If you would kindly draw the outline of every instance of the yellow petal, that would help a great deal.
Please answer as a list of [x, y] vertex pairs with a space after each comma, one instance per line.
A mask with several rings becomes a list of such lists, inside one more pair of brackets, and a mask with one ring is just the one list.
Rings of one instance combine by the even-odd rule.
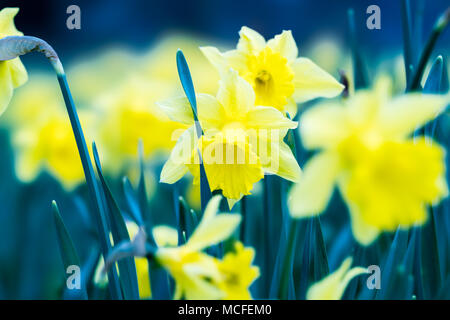
[[193, 112], [191, 106], [186, 96], [182, 95], [184, 96], [180, 96], [156, 102], [156, 103], [171, 120], [174, 121], [185, 124], [190, 125], [194, 123]]
[[197, 100], [198, 116], [202, 126], [202, 130], [208, 130], [214, 128], [220, 128], [222, 119], [224, 118], [225, 111], [223, 107], [216, 98], [210, 95], [206, 94], [197, 94]]
[[289, 113], [290, 119], [293, 119], [296, 115], [298, 110], [298, 106], [294, 99], [293, 98], [289, 98], [288, 100], [287, 98], [287, 105], [285, 106], [285, 110]]
[[181, 135], [171, 153], [169, 158], [164, 165], [160, 177], [160, 182], [172, 184], [180, 179], [188, 172], [188, 168], [189, 167], [185, 166], [191, 162], [191, 157], [192, 153], [195, 148], [197, 141], [197, 135], [196, 137], [194, 126], [192, 126], [188, 129]]
[[380, 117], [380, 125], [384, 133], [388, 136], [396, 136], [400, 138], [408, 136], [417, 128], [422, 126], [439, 115], [450, 102], [450, 95], [439, 95], [416, 93], [408, 93], [391, 101], [382, 109]]
[[11, 74], [11, 78], [14, 88], [16, 88], [26, 83], [28, 79], [28, 75], [26, 70], [23, 64], [20, 59], [21, 58], [14, 58], [16, 59], [8, 60]]
[[357, 206], [356, 206], [350, 202], [344, 191], [345, 189], [340, 182], [340, 187], [341, 193], [347, 204], [349, 208], [350, 217], [351, 221], [351, 225], [352, 233], [356, 241], [362, 245], [367, 246], [374, 242], [380, 233], [380, 232], [377, 228], [366, 223], [362, 218], [361, 214], [358, 210]]
[[227, 69], [228, 65], [227, 59], [223, 56], [223, 54], [215, 47], [209, 46], [207, 47], [200, 47], [200, 49], [205, 56], [212, 65], [219, 71], [223, 71]]
[[7, 36], [14, 36], [23, 35], [23, 33], [17, 30], [14, 23], [14, 18], [17, 14], [19, 12], [19, 8], [12, 8], [8, 7], [3, 9], [0, 12], [0, 38]]
[[293, 186], [289, 194], [288, 203], [291, 215], [296, 218], [308, 217], [320, 214], [324, 211], [332, 194], [339, 168], [339, 161], [337, 155], [329, 152], [322, 152], [309, 160], [305, 167], [299, 182]]
[[290, 61], [296, 60], [298, 53], [298, 49], [295, 41], [290, 30], [284, 31], [280, 34], [275, 36], [274, 38], [269, 40], [267, 44], [272, 50], [279, 53]]
[[294, 80], [295, 91], [293, 96], [296, 102], [299, 103], [321, 97], [330, 98], [334, 97], [340, 94], [345, 87], [341, 84], [333, 77], [314, 63], [309, 58], [298, 58], [290, 65], [295, 75]]
[[224, 214], [216, 215], [220, 202], [222, 196], [215, 196], [209, 201], [203, 217], [201, 221], [188, 241], [186, 247], [193, 251], [198, 251], [227, 239], [237, 227], [239, 225], [241, 218], [239, 214]]
[[287, 144], [282, 141], [277, 142], [268, 142], [271, 143], [269, 154], [265, 155], [261, 152], [261, 157], [265, 157], [264, 160], [265, 161], [261, 160], [264, 165], [264, 171], [271, 174], [275, 174], [287, 180], [295, 182], [299, 182], [302, 173], [297, 161], [290, 148]]
[[163, 225], [158, 225], [160, 226], [156, 226], [152, 229], [152, 233], [156, 243], [158, 247], [174, 247], [178, 245], [178, 231], [175, 229], [171, 227]]
[[266, 44], [265, 40], [262, 35], [255, 31], [245, 26], [243, 26], [239, 32], [240, 38], [237, 47], [237, 49], [246, 53], [247, 54], [256, 54], [264, 48]]
[[325, 103], [308, 110], [302, 115], [299, 121], [299, 128], [301, 135], [302, 142], [307, 149], [326, 148], [335, 146], [345, 138], [348, 136], [350, 129], [347, 118], [347, 113], [345, 108], [335, 104]]
[[9, 61], [0, 61], [0, 115], [5, 111], [12, 97], [13, 91], [13, 85], [9, 68]]
[[358, 275], [362, 274], [367, 273], [367, 269], [361, 267], [357, 267], [350, 269], [352, 262], [352, 258], [348, 257], [350, 258], [346, 258], [339, 268], [335, 271], [318, 282], [314, 283], [308, 290], [307, 295], [307, 300], [337, 300], [341, 299], [344, 292], [348, 284], [352, 279]]
[[250, 108], [254, 106], [255, 100], [255, 94], [251, 85], [241, 77], [238, 74], [235, 70], [230, 69], [223, 74], [217, 96], [217, 100], [222, 104], [229, 116], [238, 118], [241, 115], [245, 115]]
[[283, 129], [281, 128], [293, 129], [297, 127], [297, 122], [293, 121], [289, 119], [278, 110], [272, 107], [258, 106], [249, 111], [247, 114], [247, 119], [246, 119], [248, 127], [254, 128], [275, 129]]

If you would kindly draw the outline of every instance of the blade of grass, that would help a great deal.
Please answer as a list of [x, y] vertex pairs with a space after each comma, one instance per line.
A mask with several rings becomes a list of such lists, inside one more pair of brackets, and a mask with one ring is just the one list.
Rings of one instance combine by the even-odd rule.
[[413, 59], [414, 55], [412, 41], [412, 26], [411, 17], [410, 0], [401, 0], [402, 8], [402, 20], [403, 42], [404, 60], [406, 75], [406, 82], [408, 86], [411, 80], [412, 69], [414, 68], [414, 61]]
[[437, 20], [434, 26], [431, 34], [420, 56], [420, 58], [416, 68], [415, 68], [413, 77], [411, 82], [408, 87], [407, 91], [415, 91], [420, 90], [421, 82], [423, 74], [425, 70], [426, 65], [432, 53], [436, 43], [438, 39], [444, 30], [447, 26], [450, 20], [450, 8], [448, 8]]
[[[66, 277], [66, 281], [68, 280], [67, 271], [70, 266], [78, 266], [81, 271], [81, 266], [79, 258], [72, 240], [59, 212], [58, 207], [54, 200], [52, 203], [52, 210], [54, 218], [57, 234], [58, 243], [63, 264], [64, 268], [64, 273]], [[84, 283], [81, 283], [81, 289], [70, 289], [70, 297], [76, 299], [87, 299], [86, 287]]]
[[[124, 220], [121, 212], [103, 175], [96, 144], [93, 141], [92, 148], [94, 159], [98, 174], [106, 201], [107, 209], [106, 211], [109, 213], [109, 220], [111, 224], [111, 232], [115, 244], [119, 244], [123, 241], [130, 241], [130, 237]], [[122, 259], [117, 263], [118, 265], [120, 275], [119, 279], [123, 289], [124, 298], [128, 300], [139, 300], [139, 293], [136, 269], [134, 258], [131, 257]]]

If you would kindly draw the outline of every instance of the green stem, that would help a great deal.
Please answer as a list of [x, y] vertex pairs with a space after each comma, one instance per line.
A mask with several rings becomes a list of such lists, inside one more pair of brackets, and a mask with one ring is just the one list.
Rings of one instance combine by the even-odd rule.
[[285, 301], [288, 297], [289, 287], [289, 280], [292, 273], [292, 266], [294, 254], [295, 245], [297, 241], [298, 229], [298, 219], [292, 219], [289, 228], [286, 251], [285, 252], [280, 279], [280, 286], [278, 294], [278, 298]]
[[[59, 70], [55, 68], [57, 72], [57, 76], [61, 91], [63, 95], [66, 107], [74, 135], [85, 175], [85, 177], [91, 199], [95, 209], [98, 215], [94, 215], [99, 233], [100, 243], [104, 257], [107, 257], [110, 250], [110, 246], [109, 237], [107, 231], [107, 226], [104, 208], [100, 195], [95, 175], [88, 151], [84, 136], [75, 106], [70, 91], [65, 74], [62, 68]], [[113, 299], [122, 299], [122, 294], [120, 288], [118, 276], [115, 268], [111, 268], [108, 272], [108, 276], [110, 292]]]

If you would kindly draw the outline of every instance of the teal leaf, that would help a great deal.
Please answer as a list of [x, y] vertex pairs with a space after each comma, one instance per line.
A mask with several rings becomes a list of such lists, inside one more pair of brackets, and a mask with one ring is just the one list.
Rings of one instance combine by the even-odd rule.
[[[130, 239], [125, 221], [117, 204], [103, 175], [96, 144], [92, 143], [92, 148], [96, 167], [103, 191], [106, 199], [107, 209], [111, 226], [111, 233], [115, 244], [118, 244], [124, 241], [130, 241]], [[119, 279], [122, 286], [124, 298], [128, 300], [139, 300], [139, 295], [138, 286], [135, 262], [133, 257], [129, 257], [118, 261], [118, 266], [120, 275]]]
[[[64, 268], [64, 272], [67, 281], [68, 278], [67, 269], [68, 271], [70, 266], [77, 266], [81, 271], [81, 266], [79, 258], [76, 250], [72, 240], [59, 212], [58, 207], [54, 200], [52, 203], [52, 209], [57, 235], [58, 243], [63, 264]], [[87, 299], [86, 286], [84, 281], [80, 281], [81, 289], [70, 289], [70, 297], [76, 299]]]

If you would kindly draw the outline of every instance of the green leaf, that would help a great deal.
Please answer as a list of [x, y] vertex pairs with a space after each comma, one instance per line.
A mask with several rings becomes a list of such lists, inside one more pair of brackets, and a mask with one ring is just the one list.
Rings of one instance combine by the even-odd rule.
[[[130, 239], [125, 221], [119, 208], [104, 178], [102, 171], [97, 149], [96, 144], [92, 143], [92, 149], [97, 170], [106, 200], [107, 207], [107, 211], [109, 214], [109, 219], [111, 223], [111, 231], [114, 242], [116, 245], [124, 241], [130, 241]], [[128, 300], [139, 300], [139, 295], [136, 268], [134, 258], [129, 257], [118, 261], [118, 266], [120, 275], [119, 279], [122, 286], [124, 298]]]
[[[80, 261], [74, 245], [69, 233], [65, 225], [59, 212], [58, 207], [54, 200], [52, 203], [52, 209], [57, 235], [58, 243], [63, 264], [64, 268], [64, 272], [67, 281], [67, 271], [70, 266], [77, 266], [81, 269]], [[76, 299], [87, 299], [86, 286], [82, 282], [80, 290], [75, 289], [71, 289], [70, 292], [71, 294], [75, 293], [76, 294], [71, 296]]]
[[406, 91], [415, 91], [420, 90], [421, 82], [426, 66], [435, 46], [438, 39], [444, 30], [447, 26], [450, 20], [450, 8], [448, 8], [437, 20], [434, 26], [431, 34], [420, 56], [420, 58], [416, 68], [414, 71], [413, 77], [411, 82]]
[[[200, 124], [197, 113], [197, 106], [195, 92], [190, 71], [186, 60], [181, 50], [178, 50], [176, 58], [177, 62], [177, 66], [179, 77], [183, 87], [185, 93], [190, 103], [194, 118], [197, 136], [199, 138], [203, 135], [203, 131]], [[204, 212], [206, 206], [210, 199], [211, 199], [212, 195], [203, 164], [200, 150], [199, 149], [200, 169], [200, 180], [201, 202], [202, 212]]]
[[410, 83], [412, 74], [412, 71], [414, 67], [414, 55], [412, 41], [412, 29], [413, 29], [411, 20], [410, 5], [410, 0], [401, 0], [402, 8], [402, 21], [403, 39], [403, 43], [404, 59], [407, 83]]
[[[94, 171], [92, 165], [84, 136], [74, 102], [67, 81], [66, 76], [63, 72], [62, 74], [57, 74], [57, 77], [64, 100], [76, 142], [87, 184], [92, 203], [95, 209], [95, 213], [93, 214], [96, 224], [103, 256], [105, 257], [109, 255], [110, 245], [108, 224]], [[109, 287], [110, 293], [112, 298], [117, 300], [122, 298], [118, 276], [115, 267], [108, 272]]]
[[443, 77], [443, 60], [442, 56], [438, 56], [433, 63], [424, 86], [423, 92], [426, 93], [439, 94], [441, 91], [441, 85]]
[[349, 8], [348, 13], [348, 24], [352, 55], [352, 59], [354, 78], [354, 85], [355, 89], [360, 89], [368, 87], [369, 83], [367, 72], [360, 48], [358, 44], [355, 23], [354, 10]]

